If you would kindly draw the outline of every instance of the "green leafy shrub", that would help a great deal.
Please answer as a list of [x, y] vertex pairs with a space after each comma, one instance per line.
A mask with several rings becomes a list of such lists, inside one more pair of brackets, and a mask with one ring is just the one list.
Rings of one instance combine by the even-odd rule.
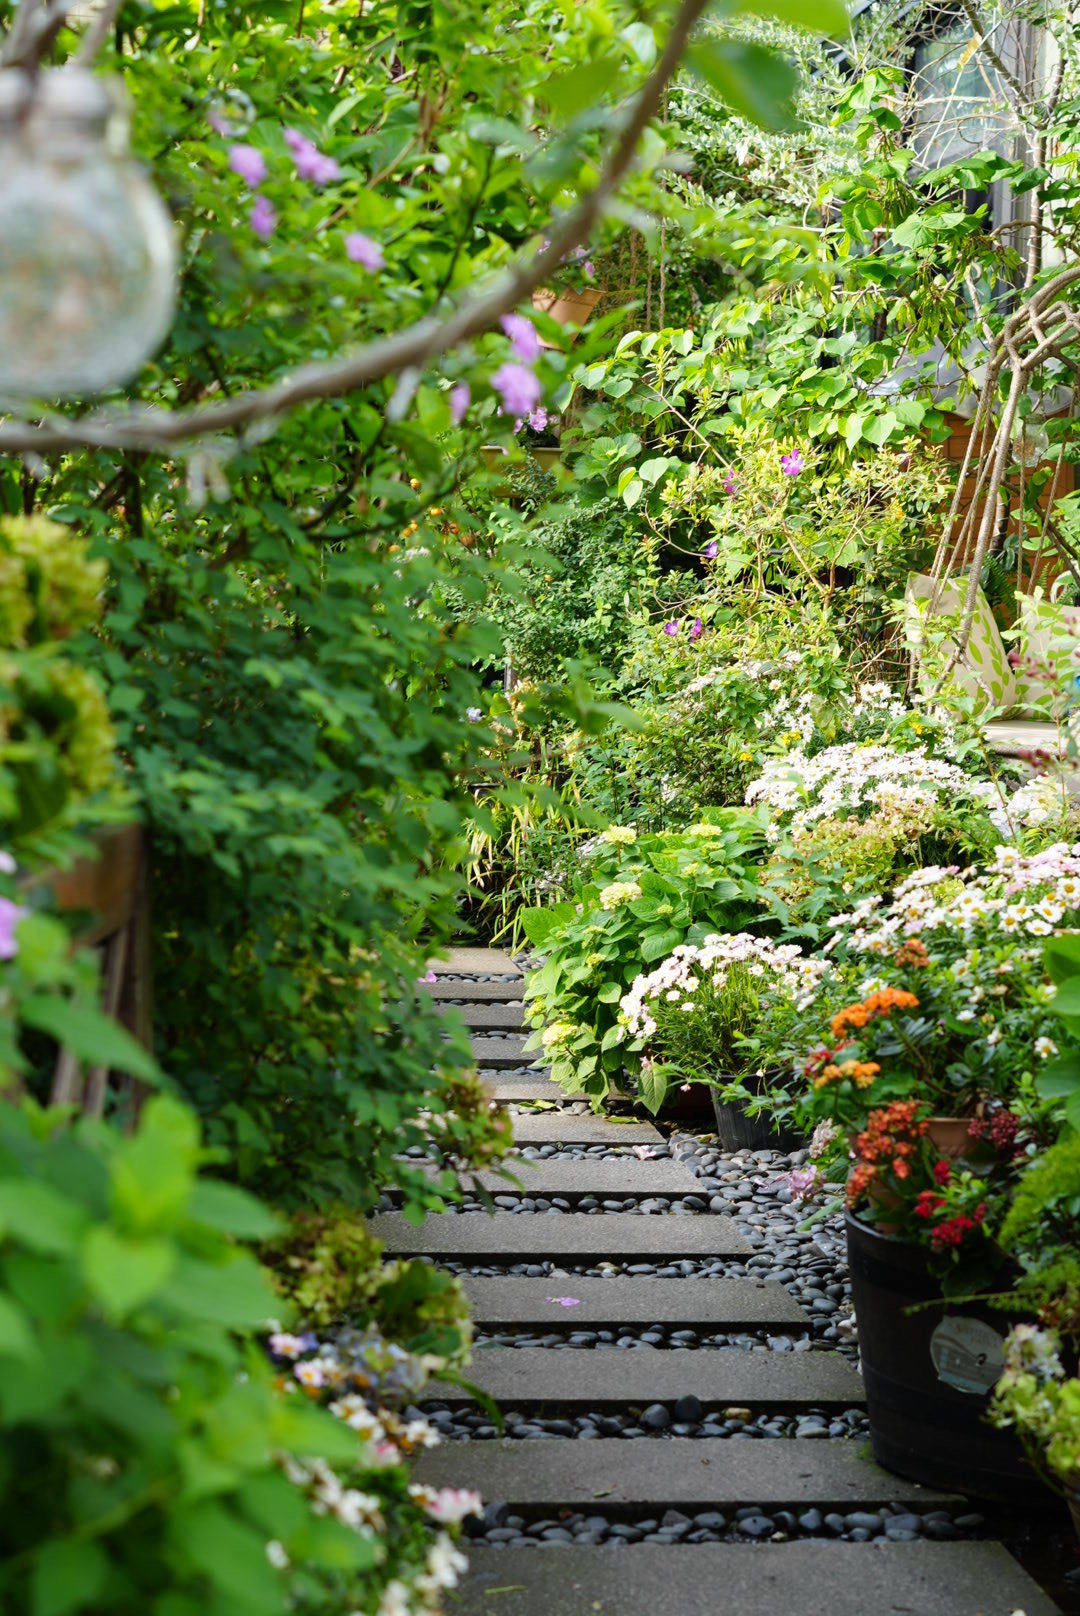
[[[11, 1616], [110, 1611], [111, 1616], [249, 1613], [375, 1611], [379, 1586], [391, 1575], [422, 1572], [433, 1535], [399, 1465], [381, 1475], [360, 1435], [280, 1383], [266, 1355], [250, 1338], [280, 1306], [258, 1264], [236, 1239], [267, 1238], [276, 1220], [241, 1190], [197, 1176], [203, 1156], [193, 1115], [172, 1099], [149, 1102], [137, 1132], [125, 1140], [100, 1123], [63, 1130], [55, 1115], [0, 1106], [0, 1483], [5, 1505], [0, 1533], [0, 1593]], [[367, 1518], [350, 1517], [342, 1490], [359, 1485], [370, 1495]], [[369, 1522], [372, 1507], [381, 1515], [378, 1535]]]
[[7, 517], [0, 521], [0, 837], [20, 858], [33, 860], [36, 850], [47, 855], [64, 846], [61, 837], [86, 810], [86, 799], [115, 785], [114, 734], [102, 685], [69, 651], [67, 641], [99, 616], [105, 572], [104, 562], [90, 557], [86, 541], [59, 524], [40, 518]]
[[413, 1354], [434, 1353], [449, 1361], [464, 1359], [471, 1336], [466, 1303], [458, 1280], [421, 1262], [381, 1263], [381, 1246], [352, 1211], [340, 1210], [324, 1213], [294, 1213], [286, 1230], [261, 1247], [261, 1256], [271, 1270], [275, 1285], [302, 1327], [322, 1328], [344, 1321], [361, 1330], [376, 1322], [380, 1330]]
[[620, 1000], [644, 967], [667, 956], [682, 942], [701, 942], [707, 933], [737, 930], [754, 912], [753, 858], [763, 843], [762, 817], [735, 810], [714, 812], [708, 821], [682, 832], [639, 835], [630, 827], [613, 827], [582, 848], [583, 863], [570, 900], [523, 915], [524, 932], [544, 962], [528, 976], [525, 992], [528, 1019], [536, 1029], [526, 1048], [542, 1047], [550, 1060], [553, 1078], [571, 1093], [585, 1093], [598, 1108], [613, 1088], [620, 1085], [627, 1067], [626, 1030], [619, 1017]]
[[677, 574], [660, 574], [657, 540], [636, 513], [628, 512], [622, 501], [609, 497], [592, 506], [580, 503], [529, 524], [527, 541], [516, 544], [512, 594], [510, 577], [499, 590], [490, 608], [505, 634], [508, 657], [516, 673], [531, 680], [558, 678], [565, 659], [589, 660], [616, 675], [624, 658], [629, 624], [645, 610], [679, 596], [686, 581]]

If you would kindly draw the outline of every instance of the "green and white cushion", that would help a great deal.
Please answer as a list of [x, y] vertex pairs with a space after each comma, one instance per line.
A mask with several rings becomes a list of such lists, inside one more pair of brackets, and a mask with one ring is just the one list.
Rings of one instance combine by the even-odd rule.
[[[938, 598], [930, 608], [935, 586], [929, 574], [910, 575], [905, 598], [905, 632], [909, 645], [920, 651], [920, 679], [926, 689], [934, 684], [934, 663], [943, 663], [951, 654], [957, 642], [968, 587], [966, 578], [944, 580], [939, 587]], [[976, 593], [975, 613], [967, 647], [949, 678], [954, 687], [975, 698], [978, 712], [990, 706], [1003, 714], [1013, 711], [1019, 699], [1017, 682], [996, 622], [981, 588]]]
[[1080, 670], [1076, 655], [1080, 643], [1076, 628], [1077, 610], [1046, 600], [1040, 591], [1019, 597], [1018, 642], [1021, 652], [1047, 665], [1057, 677], [1047, 679], [1031, 678], [1022, 673], [1017, 675], [1019, 705], [1034, 717], [1056, 720], [1064, 713], [1074, 692], [1074, 677]]

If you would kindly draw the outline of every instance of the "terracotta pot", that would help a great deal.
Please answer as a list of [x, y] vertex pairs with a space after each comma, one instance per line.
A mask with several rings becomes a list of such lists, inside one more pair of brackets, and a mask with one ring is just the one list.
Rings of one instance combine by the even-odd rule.
[[[532, 306], [568, 329], [571, 341], [587, 321], [603, 294], [601, 290], [590, 288], [583, 288], [559, 291], [543, 287], [532, 294]], [[554, 346], [541, 338], [541, 346]]]
[[973, 1119], [969, 1117], [930, 1117], [928, 1121], [928, 1137], [937, 1150], [940, 1156], [949, 1161], [954, 1161], [963, 1156], [970, 1144], [969, 1126]]

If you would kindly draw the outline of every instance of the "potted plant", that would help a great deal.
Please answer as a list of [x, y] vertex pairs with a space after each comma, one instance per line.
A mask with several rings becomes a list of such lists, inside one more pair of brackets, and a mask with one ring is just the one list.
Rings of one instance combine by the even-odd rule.
[[[602, 289], [587, 285], [574, 287], [540, 288], [532, 293], [532, 306], [569, 330], [571, 342], [586, 322], [603, 295]], [[574, 250], [573, 258], [586, 281], [592, 282], [596, 271], [585, 247], [580, 246]], [[541, 345], [550, 348], [556, 346], [542, 338]]]
[[656, 1110], [673, 1082], [706, 1082], [711, 1088], [719, 1139], [723, 1149], [794, 1148], [800, 1137], [785, 1124], [791, 1109], [791, 1080], [786, 1074], [784, 1055], [794, 1023], [818, 1000], [833, 972], [825, 960], [806, 958], [796, 944], [780, 944], [744, 933], [707, 936], [700, 945], [681, 944], [654, 971], [638, 976], [621, 1002], [621, 1015], [632, 1042], [630, 1048], [642, 1051], [641, 1085], [649, 1108]]
[[916, 1479], [977, 1494], [1003, 1495], [1031, 1485], [1031, 1474], [1014, 1436], [987, 1428], [984, 1417], [1002, 1361], [1005, 1331], [984, 1295], [1013, 1286], [1014, 1269], [998, 1237], [1023, 1171], [1057, 1132], [1056, 1102], [1036, 1095], [1036, 1075], [1063, 1038], [1037, 940], [1080, 915], [1080, 859], [1061, 846], [1030, 857], [1003, 846], [988, 870], [929, 869], [903, 881], [890, 899], [868, 898], [839, 921], [831, 950], [862, 978], [860, 995], [830, 1018], [828, 1039], [805, 1061], [810, 1090], [800, 1110], [809, 1122], [829, 1120], [850, 1160], [847, 1206], [848, 1249], [874, 1450], [884, 1464]]

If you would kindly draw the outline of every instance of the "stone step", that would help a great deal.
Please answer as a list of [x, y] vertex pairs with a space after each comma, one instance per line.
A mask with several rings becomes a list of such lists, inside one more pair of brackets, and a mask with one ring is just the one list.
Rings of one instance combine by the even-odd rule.
[[[862, 1382], [850, 1364], [836, 1353], [821, 1351], [784, 1354], [728, 1348], [712, 1350], [638, 1348], [633, 1350], [612, 1350], [478, 1347], [467, 1370], [468, 1379], [506, 1409], [550, 1405], [596, 1408], [672, 1402], [693, 1393], [707, 1409], [732, 1405], [780, 1409], [834, 1405], [850, 1407], [863, 1402]], [[431, 1382], [423, 1394], [425, 1399], [448, 1403], [469, 1400], [471, 1394], [463, 1387]], [[575, 1295], [573, 1276], [557, 1281], [560, 1294]]]
[[565, 1092], [549, 1078], [539, 1073], [520, 1076], [507, 1076], [494, 1072], [481, 1071], [479, 1075], [494, 1099], [506, 1102], [524, 1101], [542, 1099], [563, 1102], [566, 1098]]
[[598, 1144], [622, 1146], [642, 1145], [661, 1147], [666, 1142], [653, 1124], [630, 1117], [623, 1119], [602, 1115], [546, 1109], [512, 1114], [514, 1140], [519, 1144]]
[[521, 977], [521, 969], [506, 950], [472, 947], [457, 947], [449, 950], [449, 957], [445, 960], [432, 960], [428, 967], [438, 976], [446, 976], [480, 974], [503, 975]]
[[418, 1228], [398, 1213], [379, 1214], [369, 1219], [369, 1228], [391, 1255], [426, 1255], [458, 1258], [463, 1261], [492, 1259], [508, 1263], [538, 1258], [569, 1262], [600, 1259], [666, 1263], [673, 1260], [749, 1256], [752, 1250], [729, 1218], [722, 1216], [639, 1216], [609, 1217], [586, 1214], [534, 1215], [497, 1212], [429, 1216]]
[[446, 1012], [460, 1015], [468, 1029], [481, 1032], [525, 1034], [525, 1026], [522, 1007], [510, 1004], [468, 1004], [440, 1006]]
[[1016, 1616], [1058, 1616], [1055, 1605], [1000, 1545], [988, 1543], [856, 1543], [803, 1541], [777, 1545], [635, 1545], [622, 1549], [561, 1546], [542, 1553], [535, 1550], [473, 1550], [471, 1569], [455, 1599], [462, 1616], [719, 1616], [894, 1616]]
[[434, 1001], [461, 1000], [473, 1004], [521, 1002], [523, 990], [523, 981], [521, 977], [508, 977], [502, 981], [476, 981], [471, 979], [441, 976], [436, 982], [427, 986], [427, 992]]
[[480, 1035], [472, 1037], [471, 1044], [473, 1054], [478, 1066], [492, 1069], [538, 1064], [542, 1058], [542, 1051], [537, 1050], [526, 1052], [524, 1048], [525, 1037], [488, 1037]]
[[[573, 1199], [584, 1197], [643, 1200], [654, 1197], [679, 1197], [697, 1194], [707, 1204], [710, 1192], [703, 1190], [698, 1179], [683, 1164], [670, 1159], [640, 1161], [631, 1155], [623, 1160], [598, 1159], [594, 1160], [572, 1159], [564, 1162], [557, 1157], [534, 1163], [519, 1157], [510, 1158], [506, 1167], [520, 1182], [520, 1188], [493, 1170], [463, 1175], [463, 1182], [477, 1184], [492, 1194], [550, 1198], [556, 1196]], [[439, 1171], [433, 1167], [428, 1170], [434, 1175]]]
[[890, 1502], [923, 1503], [928, 1509], [957, 1501], [955, 1497], [891, 1475], [862, 1453], [863, 1444], [851, 1440], [676, 1438], [662, 1440], [498, 1440], [464, 1443], [449, 1442], [419, 1457], [415, 1479], [434, 1486], [464, 1486], [536, 1518], [566, 1507], [588, 1506], [620, 1517], [676, 1507], [685, 1512], [737, 1509], [749, 1504], [769, 1509], [809, 1505], [825, 1511], [880, 1507]]
[[[746, 1326], [808, 1327], [811, 1319], [781, 1284], [751, 1279], [694, 1278], [670, 1279], [617, 1275], [609, 1279], [575, 1277], [556, 1284], [551, 1279], [505, 1278], [468, 1278], [463, 1282], [473, 1321], [488, 1328], [519, 1325], [570, 1330], [633, 1324], [646, 1328], [653, 1323], [699, 1327], [704, 1331]], [[553, 1288], [573, 1297], [573, 1303], [553, 1297]]]

